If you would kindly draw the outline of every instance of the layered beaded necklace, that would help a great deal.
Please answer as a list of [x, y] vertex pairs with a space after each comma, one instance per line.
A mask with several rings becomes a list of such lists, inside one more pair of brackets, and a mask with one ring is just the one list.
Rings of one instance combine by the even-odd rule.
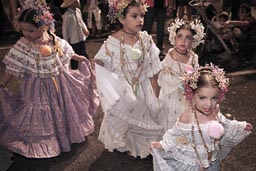
[[139, 79], [143, 70], [143, 67], [145, 55], [145, 48], [143, 42], [139, 33], [138, 32], [137, 36], [139, 40], [140, 46], [142, 52], [142, 56], [137, 61], [136, 59], [137, 64], [137, 68], [134, 72], [133, 70], [129, 63], [129, 60], [126, 53], [125, 52], [125, 43], [124, 36], [124, 32], [122, 29], [121, 33], [120, 44], [120, 56], [121, 68], [124, 75], [127, 81], [132, 87], [135, 94], [137, 93], [137, 91], [139, 84]]
[[[196, 123], [198, 130], [200, 136], [203, 143], [203, 145], [207, 153], [208, 158], [207, 158], [210, 164], [211, 162], [213, 152], [211, 151], [207, 145], [203, 136], [203, 134], [199, 123], [197, 114], [195, 109], [193, 109], [193, 111], [191, 112], [193, 112]], [[195, 131], [194, 120], [192, 123], [191, 135], [192, 133], [192, 147], [193, 147], [199, 162], [199, 164], [203, 170], [205, 170], [203, 166], [202, 161], [199, 154], [195, 141]]]

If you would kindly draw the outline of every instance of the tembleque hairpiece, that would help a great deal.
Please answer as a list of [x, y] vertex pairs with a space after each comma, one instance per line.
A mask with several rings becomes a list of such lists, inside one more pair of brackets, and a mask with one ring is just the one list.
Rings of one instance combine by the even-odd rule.
[[[132, 0], [108, 0], [109, 6], [109, 11], [107, 16], [109, 19], [111, 23], [115, 23], [117, 18], [122, 18], [124, 17], [123, 13], [125, 8], [130, 4]], [[143, 7], [145, 12], [147, 11], [147, 7], [149, 7], [147, 5], [143, 3]], [[136, 0], [139, 1], [141, 0]]]
[[[199, 44], [204, 42], [204, 38], [205, 34], [204, 31], [204, 27], [200, 20], [196, 19], [195, 21], [191, 21], [190, 23], [191, 29], [195, 31], [195, 33], [197, 34], [193, 35], [193, 41], [191, 45], [191, 46], [193, 49], [197, 47]], [[178, 19], [178, 18], [168, 27], [169, 35], [169, 40], [171, 44], [175, 46], [175, 37], [177, 33], [176, 33], [178, 29], [182, 27], [185, 23], [186, 22], [182, 19]]]
[[194, 90], [198, 88], [197, 84], [198, 80], [198, 79], [201, 74], [206, 72], [211, 74], [216, 80], [218, 82], [218, 86], [221, 91], [221, 92], [218, 98], [219, 101], [222, 101], [229, 85], [229, 79], [225, 77], [225, 72], [224, 70], [219, 68], [215, 65], [211, 63], [209, 64], [204, 65], [206, 66], [201, 66], [191, 71], [187, 71], [181, 79], [182, 83], [184, 84], [185, 92], [186, 95], [189, 101], [192, 97], [192, 90]]

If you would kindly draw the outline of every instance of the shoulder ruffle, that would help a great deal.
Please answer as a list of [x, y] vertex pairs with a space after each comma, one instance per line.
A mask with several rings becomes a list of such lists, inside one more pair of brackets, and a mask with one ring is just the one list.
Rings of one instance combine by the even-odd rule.
[[53, 52], [48, 56], [42, 56], [40, 52], [40, 47], [34, 44], [31, 44], [26, 38], [21, 38], [10, 50], [6, 55], [2, 62], [6, 64], [6, 71], [16, 76], [24, 77], [25, 74], [30, 74], [35, 77], [48, 77], [57, 76], [62, 71], [64, 67], [68, 67], [70, 59], [75, 54], [72, 48], [65, 40], [58, 38], [60, 37], [55, 37], [57, 42], [60, 44], [60, 48], [63, 52], [63, 56], [59, 56], [59, 53], [54, 50], [53, 45], [51, 45]]

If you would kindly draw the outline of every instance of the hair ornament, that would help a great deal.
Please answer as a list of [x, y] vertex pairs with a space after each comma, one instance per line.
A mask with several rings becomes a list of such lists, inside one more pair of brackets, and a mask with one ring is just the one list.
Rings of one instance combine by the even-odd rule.
[[[193, 41], [191, 45], [191, 46], [193, 49], [197, 47], [200, 43], [204, 43], [204, 38], [205, 34], [204, 31], [204, 27], [200, 20], [196, 19], [195, 21], [192, 21], [189, 23], [191, 27], [191, 29], [195, 31], [195, 35], [193, 35]], [[175, 39], [177, 32], [178, 29], [182, 27], [185, 23], [186, 22], [182, 19], [177, 18], [168, 28], [169, 36], [169, 40], [172, 45], [175, 46]]]
[[[116, 19], [120, 18], [124, 18], [124, 17], [123, 13], [125, 8], [130, 4], [132, 0], [108, 0], [109, 6], [109, 11], [107, 16], [109, 19], [111, 23], [115, 23], [116, 21]], [[147, 11], [147, 7], [149, 7], [145, 4], [143, 4], [143, 8], [145, 12]], [[136, 0], [139, 1], [141, 0]]]
[[55, 20], [52, 13], [46, 8], [42, 8], [41, 11], [42, 9], [42, 14], [35, 15], [33, 19], [36, 24], [37, 22], [38, 27], [44, 26], [49, 27], [51, 27], [54, 23]]
[[199, 76], [203, 73], [209, 73], [215, 78], [218, 83], [218, 87], [221, 91], [218, 100], [221, 101], [224, 99], [224, 96], [228, 89], [229, 83], [229, 78], [226, 78], [224, 70], [211, 63], [209, 64], [204, 65], [206, 66], [200, 66], [195, 69], [192, 71], [189, 70], [187, 73], [186, 72], [182, 78], [181, 76], [181, 80], [184, 86], [186, 97], [187, 95], [188, 100], [191, 100], [193, 90], [197, 89], [198, 88], [197, 84]]
[[43, 26], [45, 28], [54, 28], [54, 24], [55, 20], [52, 13], [50, 13], [49, 8], [48, 6], [47, 8], [47, 4], [45, 0], [23, 0], [25, 1], [21, 1], [21, 8], [18, 9], [18, 13], [16, 17], [19, 18], [22, 13], [23, 12], [28, 9], [38, 9], [42, 11], [42, 13], [40, 14], [36, 14], [33, 19], [33, 20], [38, 26], [39, 27]]

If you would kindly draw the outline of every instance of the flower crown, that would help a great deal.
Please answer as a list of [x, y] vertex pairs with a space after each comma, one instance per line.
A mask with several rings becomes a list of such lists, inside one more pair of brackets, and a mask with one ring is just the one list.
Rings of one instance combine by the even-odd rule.
[[21, 8], [18, 9], [18, 13], [16, 17], [19, 18], [20, 18], [20, 16], [25, 10], [30, 9], [37, 9], [42, 11], [42, 14], [37, 14], [33, 17], [33, 21], [39, 26], [37, 27], [41, 27], [41, 26], [49, 28], [54, 27], [54, 23], [55, 21], [52, 13], [49, 12], [49, 8], [46, 3], [45, 0], [26, 0], [21, 2]]
[[[191, 45], [191, 46], [193, 49], [197, 47], [199, 44], [204, 42], [204, 40], [203, 40], [205, 35], [204, 31], [204, 27], [201, 22], [197, 19], [195, 21], [191, 21], [190, 23], [191, 29], [195, 31], [195, 33], [197, 34], [193, 35], [193, 41]], [[179, 18], [175, 19], [174, 24], [173, 22], [169, 28], [168, 26], [169, 36], [169, 40], [171, 44], [175, 46], [175, 38], [177, 30], [182, 27], [185, 23], [186, 22], [182, 19], [177, 19]]]
[[[109, 19], [111, 23], [115, 23], [116, 19], [121, 18], [125, 17], [124, 16], [123, 13], [125, 8], [130, 4], [132, 0], [108, 0], [109, 6], [109, 11], [107, 16]], [[149, 7], [147, 5], [143, 3], [143, 7], [144, 11], [147, 11], [147, 7]], [[141, 0], [137, 0], [139, 1]]]
[[191, 100], [193, 95], [192, 92], [192, 90], [194, 90], [198, 88], [197, 84], [198, 82], [198, 78], [200, 77], [201, 73], [209, 73], [215, 78], [218, 83], [218, 86], [221, 91], [221, 92], [218, 98], [219, 101], [222, 101], [229, 85], [229, 79], [225, 77], [225, 72], [224, 70], [219, 68], [215, 65], [211, 63], [209, 64], [211, 65], [207, 64], [205, 66], [201, 66], [197, 68], [192, 71], [191, 70], [186, 72], [184, 76], [184, 77], [181, 78], [181, 80], [184, 85], [185, 91], [185, 95], [186, 95], [188, 100]]

